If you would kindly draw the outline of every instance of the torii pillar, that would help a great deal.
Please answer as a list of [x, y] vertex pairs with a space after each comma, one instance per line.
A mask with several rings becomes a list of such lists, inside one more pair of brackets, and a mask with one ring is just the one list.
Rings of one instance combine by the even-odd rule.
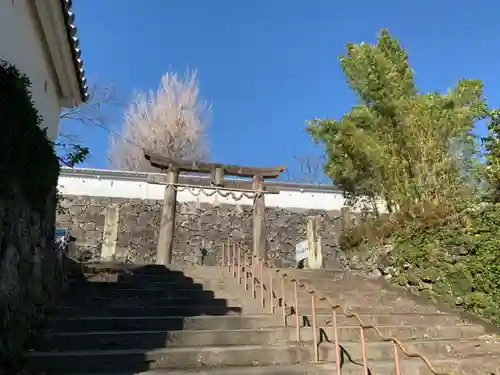
[[[231, 165], [215, 163], [195, 162], [180, 160], [173, 160], [144, 150], [144, 155], [151, 165], [166, 172], [166, 178], [161, 180], [155, 179], [148, 180], [148, 182], [165, 185], [165, 194], [157, 245], [156, 263], [164, 265], [172, 264], [172, 253], [175, 230], [175, 216], [177, 188], [180, 172], [204, 173], [211, 174], [212, 178], [210, 185], [201, 187], [210, 188], [217, 188], [227, 190], [254, 192], [253, 213], [253, 253], [267, 260], [265, 225], [265, 194], [276, 194], [280, 191], [275, 188], [265, 188], [264, 183], [264, 178], [277, 178], [286, 167], [265, 168]], [[241, 181], [224, 181], [224, 175], [240, 177], [252, 178], [252, 183]]]
[[256, 192], [253, 201], [253, 253], [267, 261], [267, 240], [265, 230], [266, 226], [265, 201], [265, 197], [263, 193], [264, 189], [264, 178], [260, 175], [254, 175], [252, 178], [252, 189]]

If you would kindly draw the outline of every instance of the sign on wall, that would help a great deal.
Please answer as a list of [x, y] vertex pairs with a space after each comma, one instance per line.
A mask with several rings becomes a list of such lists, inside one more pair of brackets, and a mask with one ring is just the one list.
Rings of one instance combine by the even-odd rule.
[[307, 239], [296, 244], [296, 251], [295, 258], [296, 262], [300, 262], [300, 261], [308, 258], [308, 243]]

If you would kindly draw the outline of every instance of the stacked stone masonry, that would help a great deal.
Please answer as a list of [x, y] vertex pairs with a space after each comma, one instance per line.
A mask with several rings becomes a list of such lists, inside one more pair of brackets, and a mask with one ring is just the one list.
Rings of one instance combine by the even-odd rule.
[[54, 200], [48, 199], [47, 208], [44, 212], [32, 209], [23, 199], [5, 200], [0, 199], [0, 318], [3, 328], [0, 337], [0, 373], [13, 361], [25, 344], [30, 338], [39, 321], [43, 321], [43, 313], [62, 285], [62, 254], [54, 250], [53, 242], [54, 218]]
[[[155, 263], [156, 243], [159, 227], [162, 201], [135, 199], [80, 196], [65, 196], [61, 204], [61, 209], [57, 219], [57, 226], [69, 228], [76, 239], [77, 257], [98, 260], [104, 252], [108, 255], [111, 246], [114, 259], [134, 263]], [[215, 206], [210, 204], [191, 202], [177, 203], [176, 216], [176, 228], [173, 253], [174, 263], [200, 263], [201, 249], [205, 249], [207, 254], [204, 258], [204, 265], [214, 265], [219, 261], [221, 252], [220, 245], [229, 237], [242, 241], [247, 248], [251, 248], [252, 228], [252, 206], [225, 204]], [[306, 238], [306, 225], [308, 216], [321, 216], [324, 262], [326, 268], [334, 267], [338, 260], [337, 238], [340, 228], [339, 212], [295, 209], [283, 209], [275, 207], [266, 207], [266, 218], [268, 257], [278, 265], [285, 266], [294, 264], [295, 245]], [[117, 223], [114, 235], [112, 221], [116, 221], [111, 212], [117, 213]]]

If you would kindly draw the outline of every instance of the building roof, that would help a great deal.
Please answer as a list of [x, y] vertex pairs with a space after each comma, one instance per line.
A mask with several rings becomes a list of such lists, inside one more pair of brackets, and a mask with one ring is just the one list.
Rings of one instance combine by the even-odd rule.
[[77, 76], [82, 101], [85, 102], [89, 98], [88, 87], [86, 83], [85, 72], [83, 68], [83, 61], [81, 57], [80, 41], [77, 35], [77, 28], [75, 24], [75, 16], [72, 7], [72, 0], [60, 0], [61, 7], [66, 27], [68, 42], [70, 47]]

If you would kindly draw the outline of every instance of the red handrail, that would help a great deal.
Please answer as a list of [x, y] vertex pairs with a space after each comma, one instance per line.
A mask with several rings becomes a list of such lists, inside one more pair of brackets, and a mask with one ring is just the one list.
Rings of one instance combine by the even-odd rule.
[[[337, 374], [340, 375], [341, 371], [340, 364], [340, 349], [338, 337], [337, 315], [336, 311], [340, 309], [346, 318], [356, 318], [360, 326], [360, 339], [362, 347], [362, 352], [363, 366], [365, 375], [369, 375], [367, 360], [365, 336], [364, 338], [365, 329], [373, 329], [383, 342], [392, 342], [394, 346], [394, 355], [396, 375], [401, 375], [401, 369], [399, 357], [399, 349], [406, 357], [413, 358], [419, 358], [424, 362], [432, 374], [437, 375], [454, 375], [451, 373], [440, 372], [436, 370], [425, 356], [417, 352], [409, 352], [400, 340], [392, 336], [384, 336], [380, 330], [374, 325], [370, 324], [365, 324], [357, 313], [347, 311], [340, 305], [334, 302], [327, 296], [321, 295], [311, 284], [304, 282], [298, 284], [299, 280], [293, 277], [288, 279], [294, 286], [294, 305], [296, 319], [297, 341], [300, 341], [300, 317], [298, 307], [298, 288], [304, 288], [307, 293], [311, 294], [314, 350], [315, 360], [318, 361], [319, 357], [318, 349], [317, 328], [315, 305], [315, 296], [320, 300], [326, 300], [332, 309], [332, 322], [334, 330]], [[270, 262], [254, 254], [249, 255], [244, 251], [245, 257], [244, 266], [244, 280], [250, 274], [252, 278], [252, 296], [256, 299], [255, 286], [255, 281], [257, 280], [255, 266], [258, 262], [261, 275], [259, 282], [261, 289], [261, 306], [264, 307], [264, 287], [263, 264], [267, 265], [269, 269], [279, 273], [281, 278], [282, 292], [282, 309], [284, 324], [286, 327], [286, 307], [284, 285], [284, 279], [288, 277], [287, 273], [277, 268]], [[236, 267], [234, 245], [231, 258], [229, 252], [230, 247], [228, 246], [227, 260], [229, 269], [233, 267], [231, 274], [235, 276], [235, 265]], [[270, 300], [273, 301], [274, 295], [271, 280], [269, 289], [270, 293]], [[221, 264], [224, 267], [224, 249]], [[271, 310], [274, 314], [273, 302], [271, 302]], [[241, 264], [238, 260], [238, 267], [241, 268]], [[247, 263], [251, 259], [251, 264]]]

